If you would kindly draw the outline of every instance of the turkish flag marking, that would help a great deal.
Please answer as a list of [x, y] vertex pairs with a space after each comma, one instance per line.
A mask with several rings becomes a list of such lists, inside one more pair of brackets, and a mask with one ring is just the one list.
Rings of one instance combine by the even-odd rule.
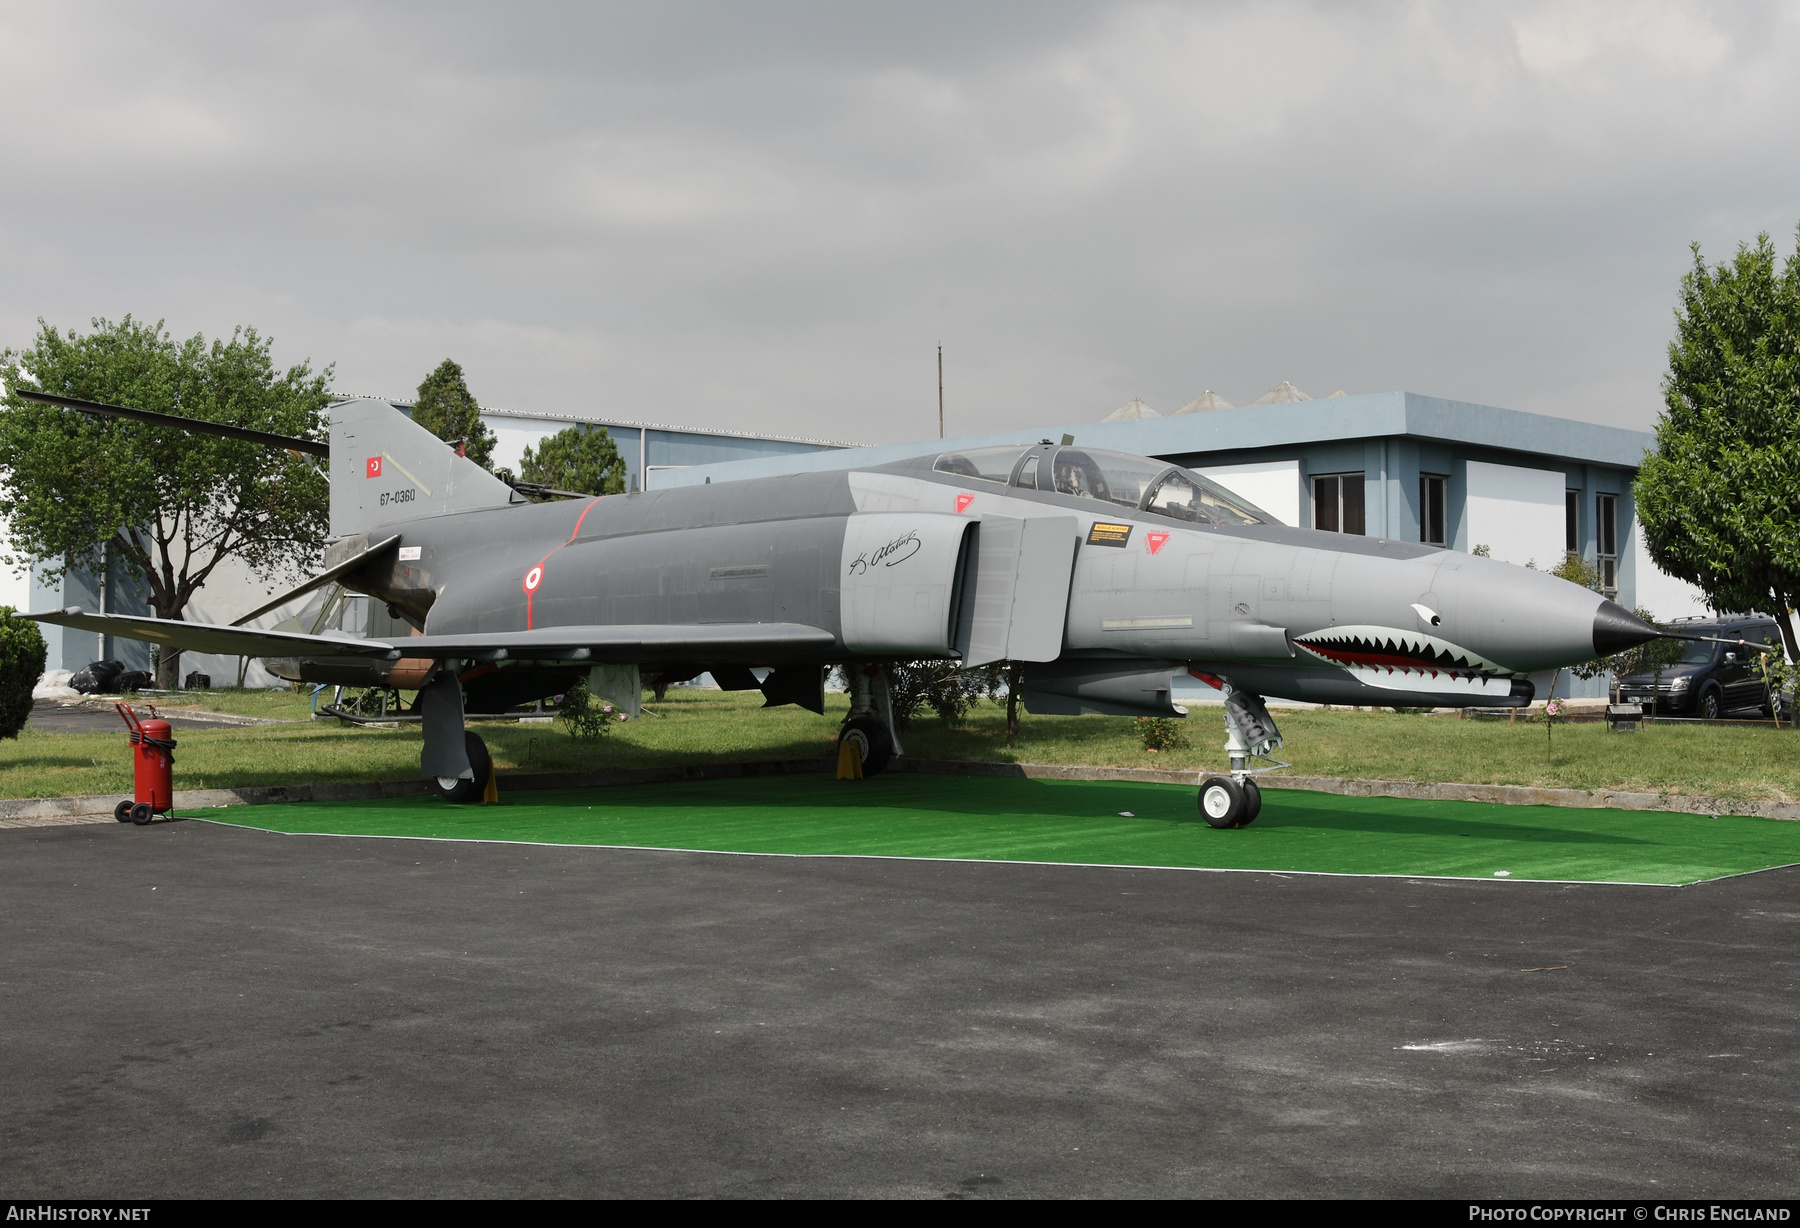
[[959, 493], [956, 497], [956, 513], [960, 514], [964, 512], [974, 500], [975, 495], [967, 493]]
[[377, 456], [368, 458], [366, 462], [366, 476], [369, 478], [380, 478], [382, 469], [382, 461], [381, 457]]
[[1170, 534], [1163, 532], [1147, 532], [1144, 539], [1147, 552], [1152, 555], [1156, 554], [1165, 543], [1169, 540]]

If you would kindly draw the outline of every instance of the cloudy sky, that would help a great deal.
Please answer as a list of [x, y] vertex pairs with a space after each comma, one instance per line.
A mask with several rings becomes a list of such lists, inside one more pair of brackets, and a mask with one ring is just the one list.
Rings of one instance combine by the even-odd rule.
[[281, 361], [335, 362], [339, 390], [403, 396], [445, 355], [459, 360], [485, 404], [876, 442], [936, 434], [936, 346], [944, 345], [950, 433], [1093, 419], [1134, 395], [1167, 412], [1209, 387], [1241, 405], [1284, 377], [1315, 395], [1401, 389], [1631, 426], [1653, 421], [1674, 293], [1695, 239], [1716, 259], [1764, 229], [1791, 251], [1800, 198], [1800, 4], [1562, 3], [1538, 4], [720, 4], [400, 6], [0, 3], [0, 346], [27, 344], [39, 316], [63, 328], [130, 312], [184, 335], [252, 323], [275, 337]]

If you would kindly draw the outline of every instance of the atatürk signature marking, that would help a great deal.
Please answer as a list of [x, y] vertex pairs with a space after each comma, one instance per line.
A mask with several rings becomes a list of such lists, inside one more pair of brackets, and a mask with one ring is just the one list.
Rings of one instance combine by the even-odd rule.
[[871, 552], [866, 551], [858, 555], [850, 564], [848, 574], [852, 576], [859, 575], [877, 566], [892, 567], [911, 558], [922, 546], [915, 529]]

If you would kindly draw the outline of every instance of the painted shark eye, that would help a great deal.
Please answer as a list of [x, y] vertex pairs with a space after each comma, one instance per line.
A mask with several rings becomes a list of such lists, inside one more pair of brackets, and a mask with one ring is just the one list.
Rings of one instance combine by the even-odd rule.
[[1441, 625], [1441, 619], [1439, 615], [1428, 607], [1418, 603], [1413, 603], [1412, 607], [1419, 617], [1430, 625], [1435, 627]]

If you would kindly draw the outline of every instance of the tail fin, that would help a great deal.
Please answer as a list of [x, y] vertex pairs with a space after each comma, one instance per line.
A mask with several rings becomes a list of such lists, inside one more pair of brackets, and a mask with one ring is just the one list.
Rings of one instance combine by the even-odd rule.
[[503, 506], [513, 501], [511, 488], [385, 401], [355, 398], [330, 406], [330, 512], [332, 536], [346, 537], [400, 522], [453, 512]]

